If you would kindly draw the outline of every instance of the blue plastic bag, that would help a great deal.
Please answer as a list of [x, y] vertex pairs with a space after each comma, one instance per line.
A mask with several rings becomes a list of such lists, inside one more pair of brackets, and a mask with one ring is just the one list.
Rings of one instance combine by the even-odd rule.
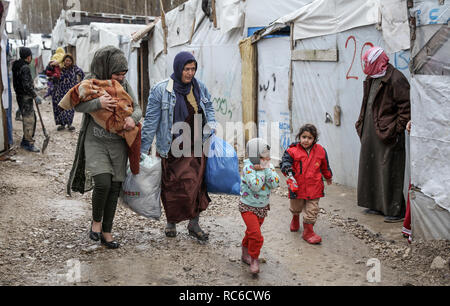
[[241, 181], [237, 154], [233, 147], [225, 141], [217, 136], [213, 135], [209, 140], [209, 150], [207, 154], [208, 159], [207, 160], [205, 175], [205, 179], [207, 186], [207, 191], [210, 193], [217, 193], [235, 195], [240, 195], [240, 185]]

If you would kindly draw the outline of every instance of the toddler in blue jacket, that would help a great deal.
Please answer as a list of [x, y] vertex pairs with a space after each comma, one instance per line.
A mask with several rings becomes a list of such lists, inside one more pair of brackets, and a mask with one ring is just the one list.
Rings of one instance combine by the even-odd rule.
[[248, 159], [244, 160], [243, 174], [241, 180], [241, 193], [239, 210], [247, 227], [244, 238], [242, 242], [242, 261], [250, 265], [250, 271], [253, 275], [259, 273], [259, 256], [263, 243], [263, 237], [261, 233], [261, 227], [267, 214], [270, 209], [269, 200], [271, 190], [279, 186], [279, 177], [270, 161], [270, 148], [264, 140], [259, 138], [254, 138], [247, 143], [246, 152]]

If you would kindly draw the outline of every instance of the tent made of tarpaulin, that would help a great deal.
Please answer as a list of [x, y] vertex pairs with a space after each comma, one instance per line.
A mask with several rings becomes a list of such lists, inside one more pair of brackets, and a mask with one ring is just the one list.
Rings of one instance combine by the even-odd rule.
[[85, 72], [89, 72], [92, 59], [96, 51], [101, 48], [110, 45], [114, 46], [122, 50], [127, 58], [129, 69], [126, 77], [132, 88], [136, 97], [139, 97], [139, 68], [138, 63], [139, 49], [141, 46], [141, 40], [133, 40], [132, 35], [145, 29], [148, 25], [132, 24], [110, 23], [93, 22], [88, 25], [76, 25], [68, 27], [65, 20], [66, 16], [65, 12], [63, 11], [52, 32], [52, 48], [54, 51], [58, 47], [64, 47], [74, 53], [76, 64]]
[[[172, 72], [172, 62], [174, 57], [179, 51], [186, 50], [193, 52], [199, 63], [199, 69], [196, 77], [205, 82], [211, 94], [217, 120], [225, 130], [231, 132], [234, 128], [241, 132], [238, 128], [239, 124], [247, 128], [246, 139], [257, 135], [255, 131], [257, 120], [257, 108], [254, 99], [245, 95], [250, 92], [247, 87], [249, 82], [256, 87], [255, 77], [256, 73], [251, 72], [253, 62], [257, 60], [257, 53], [247, 52], [246, 44], [239, 43], [247, 36], [249, 27], [259, 27], [267, 24], [267, 20], [271, 21], [311, 1], [288, 0], [284, 1], [278, 6], [274, 6], [273, 1], [262, 1], [250, 0], [246, 1], [226, 0], [215, 1], [216, 18], [211, 15], [211, 20], [205, 16], [201, 8], [201, 0], [191, 0], [169, 12], [163, 14], [161, 22], [157, 23], [150, 39], [149, 48], [149, 57], [150, 82], [152, 86], [164, 79], [169, 77]], [[275, 7], [270, 13], [266, 12], [263, 19], [260, 15], [262, 7]], [[231, 142], [233, 137], [230, 132], [226, 134], [226, 139]], [[240, 138], [244, 133], [238, 133]]]
[[245, 28], [253, 28], [264, 27], [281, 17], [291, 12], [295, 11], [309, 3], [313, 2], [313, 0], [292, 0], [272, 1], [250, 0], [246, 0], [245, 17]]
[[[383, 31], [379, 24], [383, 15], [378, 13], [390, 8], [360, 0], [344, 1], [327, 1], [317, 0], [282, 18], [255, 34], [252, 38], [256, 42], [258, 57], [258, 78], [257, 95], [259, 136], [272, 137], [265, 131], [274, 131], [268, 125], [279, 122], [280, 154], [294, 141], [298, 130], [303, 124], [312, 123], [317, 126], [320, 134], [319, 141], [327, 150], [336, 183], [356, 187], [357, 181], [360, 142], [354, 126], [359, 114], [363, 94], [362, 90], [365, 77], [362, 70], [361, 56], [371, 46], [377, 45], [388, 49]], [[389, 54], [391, 63], [408, 77], [409, 50], [398, 50]], [[266, 38], [287, 25], [291, 28], [291, 37], [278, 37]], [[347, 15], [353, 16], [354, 11], [364, 7], [360, 14], [366, 18], [347, 19]], [[407, 20], [407, 11], [405, 3], [403, 19]], [[312, 20], [317, 20], [317, 25], [315, 29]], [[408, 32], [400, 34], [409, 37], [409, 27]], [[332, 6], [338, 10], [331, 10]], [[387, 14], [389, 18], [395, 18]]]
[[6, 19], [8, 12], [9, 2], [5, 1], [0, 1], [0, 13], [1, 17], [0, 22], [0, 35], [1, 41], [0, 48], [0, 63], [1, 67], [0, 72], [1, 76], [0, 85], [1, 98], [0, 109], [0, 153], [9, 149], [9, 143], [8, 128], [11, 124], [8, 124], [8, 118], [10, 119], [11, 115], [10, 111], [11, 103], [11, 99], [9, 93], [10, 92], [9, 85], [8, 76], [7, 55], [6, 51], [7, 43], [7, 35], [5, 29]]
[[[241, 85], [241, 61], [238, 41], [242, 40], [244, 8], [239, 1], [216, 1], [216, 11], [217, 17], [216, 26], [204, 13], [201, 8], [201, 1], [192, 0], [166, 13], [156, 25], [149, 42], [149, 65], [150, 83], [152, 87], [157, 83], [169, 77], [173, 72], [173, 60], [177, 53], [184, 51], [192, 52], [198, 63], [196, 78], [205, 84], [211, 96], [211, 100], [215, 109], [216, 118], [223, 129], [217, 131], [225, 137], [234, 137], [226, 134], [227, 124], [229, 129], [233, 129], [233, 124], [242, 122]], [[163, 24], [169, 29], [165, 35]], [[236, 14], [225, 13], [231, 11]]]
[[410, 8], [410, 14], [413, 18], [411, 41], [412, 74], [411, 81], [411, 118], [412, 122], [411, 137], [411, 182], [414, 190], [410, 193], [412, 220], [412, 232], [413, 238], [437, 239], [450, 239], [450, 165], [450, 31], [448, 23], [450, 19], [450, 5], [447, 0], [445, 2], [427, 0], [414, 3], [414, 7]]
[[86, 55], [90, 64], [96, 51], [101, 48], [110, 45], [115, 46], [123, 51], [128, 60], [128, 65], [129, 69], [126, 77], [132, 87], [137, 98], [138, 92], [138, 74], [139, 70], [138, 65], [138, 49], [140, 46], [140, 42], [132, 42], [132, 35], [146, 27], [145, 25], [123, 24], [99, 23], [90, 23], [89, 44], [89, 49], [86, 49], [81, 46], [77, 47], [77, 58], [79, 53], [81, 50], [83, 58]]

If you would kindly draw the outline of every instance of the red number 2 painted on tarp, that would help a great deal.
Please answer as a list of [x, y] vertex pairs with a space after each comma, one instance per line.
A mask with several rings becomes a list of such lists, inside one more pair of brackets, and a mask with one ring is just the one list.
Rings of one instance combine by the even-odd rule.
[[354, 36], [349, 36], [346, 42], [345, 47], [346, 49], [348, 44], [348, 43], [351, 38], [354, 42], [354, 52], [352, 62], [348, 71], [347, 70], [346, 79], [353, 79], [351, 78], [358, 80], [358, 77], [356, 76], [349, 76], [349, 74], [351, 70], [355, 59], [356, 53], [356, 40]]

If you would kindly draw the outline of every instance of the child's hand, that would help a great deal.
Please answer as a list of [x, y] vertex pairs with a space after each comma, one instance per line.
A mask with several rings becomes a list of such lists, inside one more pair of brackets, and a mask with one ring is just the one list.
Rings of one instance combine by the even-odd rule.
[[257, 164], [253, 165], [254, 170], [259, 171], [265, 170], [265, 168], [263, 168], [260, 164]]
[[332, 179], [331, 178], [326, 180], [327, 181], [327, 185], [332, 185]]

